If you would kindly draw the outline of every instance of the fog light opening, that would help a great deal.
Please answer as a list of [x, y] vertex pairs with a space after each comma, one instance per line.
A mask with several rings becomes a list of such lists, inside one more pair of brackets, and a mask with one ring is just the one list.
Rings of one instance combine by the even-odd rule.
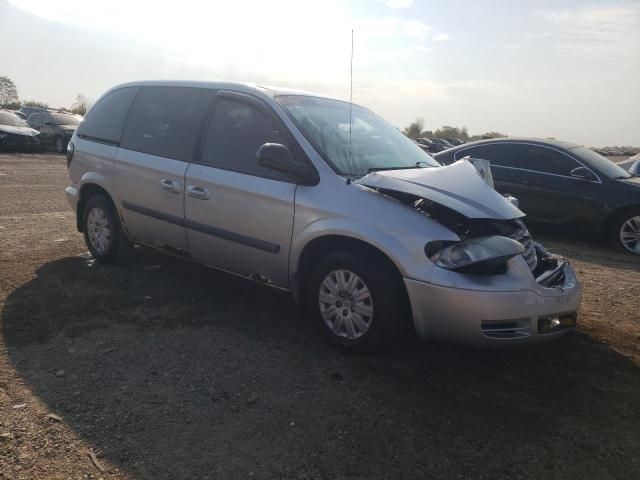
[[545, 318], [540, 318], [538, 321], [538, 332], [541, 334], [546, 334], [551, 333], [562, 330], [568, 328], [575, 327], [576, 323], [576, 314], [574, 313], [572, 314], [562, 315], [558, 315]]

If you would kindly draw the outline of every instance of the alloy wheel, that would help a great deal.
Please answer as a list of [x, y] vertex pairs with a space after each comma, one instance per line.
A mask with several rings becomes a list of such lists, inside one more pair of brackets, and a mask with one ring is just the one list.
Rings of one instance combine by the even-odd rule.
[[631, 253], [640, 254], [640, 216], [630, 217], [621, 227], [619, 234], [620, 241], [623, 247]]

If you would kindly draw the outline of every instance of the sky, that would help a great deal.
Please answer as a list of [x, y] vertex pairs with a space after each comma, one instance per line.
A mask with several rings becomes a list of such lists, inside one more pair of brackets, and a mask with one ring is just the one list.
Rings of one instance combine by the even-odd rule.
[[588, 145], [640, 145], [640, 0], [614, 1], [544, 0], [359, 0], [179, 1], [113, 0], [0, 0], [0, 75], [8, 76], [16, 82], [21, 99], [36, 99], [54, 106], [70, 106], [79, 92], [94, 100], [110, 87], [125, 81], [151, 79], [183, 79], [236, 81], [297, 88], [343, 99], [349, 99], [351, 34], [354, 29], [353, 101], [368, 107], [401, 129], [417, 118], [424, 118], [425, 129], [432, 130], [444, 125], [466, 126], [471, 134], [497, 130], [515, 136], [553, 137]]

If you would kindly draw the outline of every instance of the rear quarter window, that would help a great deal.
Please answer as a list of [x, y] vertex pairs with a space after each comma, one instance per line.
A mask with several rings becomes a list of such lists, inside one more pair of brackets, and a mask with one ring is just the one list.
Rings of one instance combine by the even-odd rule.
[[463, 149], [455, 153], [456, 161], [467, 156], [489, 160], [492, 166], [501, 166], [515, 168], [522, 168], [522, 155], [523, 157], [522, 147], [516, 144], [502, 143], [498, 144], [494, 144], [480, 145]]
[[135, 96], [140, 87], [125, 87], [113, 91], [104, 96], [89, 112], [80, 125], [77, 131], [78, 135], [82, 138], [116, 144], [120, 142], [125, 120]]

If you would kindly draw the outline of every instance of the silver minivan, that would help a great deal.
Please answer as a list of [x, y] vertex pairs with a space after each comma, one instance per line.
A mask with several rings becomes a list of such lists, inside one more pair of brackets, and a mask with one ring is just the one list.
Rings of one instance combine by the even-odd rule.
[[411, 325], [421, 338], [479, 345], [514, 345], [557, 338], [573, 328], [582, 293], [570, 264], [533, 242], [522, 220], [524, 213], [488, 185], [468, 159], [443, 167], [402, 133], [364, 107], [297, 91], [229, 83], [153, 81], [123, 84], [108, 91], [95, 104], [69, 142], [67, 158], [71, 183], [65, 192], [77, 215], [77, 226], [94, 258], [105, 263], [121, 261], [133, 243], [149, 246], [290, 292], [307, 305], [330, 339], [350, 350], [371, 350], [390, 342]]

